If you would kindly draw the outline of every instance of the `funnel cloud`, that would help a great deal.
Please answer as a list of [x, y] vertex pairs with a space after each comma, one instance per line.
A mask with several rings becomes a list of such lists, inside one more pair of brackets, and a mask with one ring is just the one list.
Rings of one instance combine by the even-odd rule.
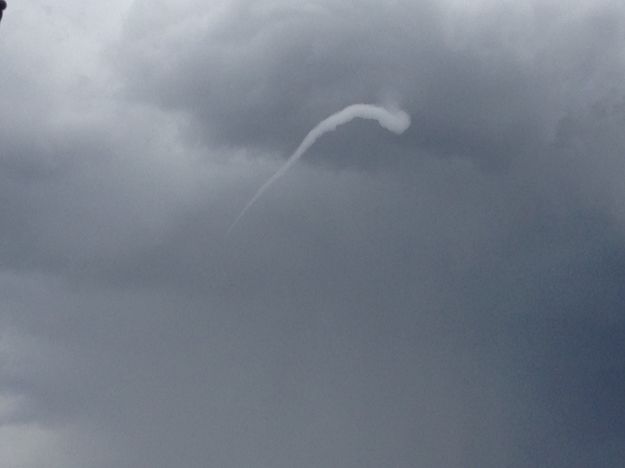
[[335, 131], [340, 126], [348, 123], [357, 118], [375, 120], [384, 128], [398, 135], [403, 133], [411, 124], [410, 116], [405, 111], [393, 107], [387, 108], [369, 104], [353, 104], [330, 116], [323, 120], [312, 129], [285, 163], [275, 174], [262, 185], [243, 209], [229, 228], [228, 233], [232, 230], [254, 204], [273, 183], [285, 174], [288, 169], [300, 159], [320, 137], [329, 132]]

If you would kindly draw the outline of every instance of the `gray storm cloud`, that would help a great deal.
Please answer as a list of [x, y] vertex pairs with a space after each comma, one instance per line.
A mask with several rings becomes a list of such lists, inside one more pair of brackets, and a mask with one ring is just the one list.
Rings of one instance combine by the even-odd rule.
[[353, 104], [328, 117], [315, 126], [306, 136], [295, 151], [278, 171], [262, 185], [240, 213], [228, 229], [229, 234], [252, 206], [273, 183], [285, 174], [288, 169], [300, 159], [320, 137], [327, 133], [335, 130], [340, 126], [348, 123], [357, 118], [375, 120], [384, 128], [396, 134], [401, 134], [410, 126], [411, 120], [409, 114], [400, 109], [393, 107], [386, 108], [369, 104]]
[[[625, 456], [625, 136], [625, 3], [611, 0], [522, 0], [518, 2], [283, 0], [134, 0], [35, 2], [10, 1], [0, 27], [0, 454], [1, 466], [22, 468], [335, 467], [623, 468]], [[410, 113], [410, 127], [400, 136], [360, 118], [317, 139], [296, 165], [249, 209], [229, 236], [225, 232], [260, 186], [284, 165], [311, 129], [335, 112], [359, 102]], [[255, 160], [269, 154], [278, 158], [269, 165]]]

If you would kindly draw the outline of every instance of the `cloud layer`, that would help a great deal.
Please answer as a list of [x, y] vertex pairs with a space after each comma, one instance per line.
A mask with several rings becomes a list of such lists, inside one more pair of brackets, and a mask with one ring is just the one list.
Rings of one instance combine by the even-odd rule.
[[[624, 455], [625, 321], [622, 312], [625, 295], [625, 159], [624, 7], [613, 1], [411, 1], [375, 2], [232, 0], [210, 2], [118, 1], [99, 6], [66, 0], [52, 7], [41, 1], [9, 5], [0, 32], [0, 459], [25, 468], [316, 466], [618, 467]], [[388, 102], [397, 101], [412, 116], [412, 125], [400, 139], [369, 121], [357, 121], [317, 142], [312, 156], [293, 168], [248, 214], [245, 229], [224, 235], [237, 212], [317, 122], [352, 102]]]

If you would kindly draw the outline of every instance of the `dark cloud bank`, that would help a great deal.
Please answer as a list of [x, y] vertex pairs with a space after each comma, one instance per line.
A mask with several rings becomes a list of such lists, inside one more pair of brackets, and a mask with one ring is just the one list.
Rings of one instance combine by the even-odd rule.
[[[109, 14], [120, 20], [117, 27], [95, 28], [101, 14], [84, 6], [50, 11], [37, 5], [13, 5], [0, 30], [0, 259], [1, 322], [0, 349], [0, 457], [22, 467], [385, 467], [619, 467], [625, 457], [625, 202], [625, 8], [619, 2], [452, 2], [224, 1], [115, 3]], [[228, 238], [225, 231], [245, 202], [318, 121], [350, 103], [395, 100], [412, 115], [413, 126], [399, 138], [368, 122], [355, 122], [318, 142], [302, 163], [272, 187]]]

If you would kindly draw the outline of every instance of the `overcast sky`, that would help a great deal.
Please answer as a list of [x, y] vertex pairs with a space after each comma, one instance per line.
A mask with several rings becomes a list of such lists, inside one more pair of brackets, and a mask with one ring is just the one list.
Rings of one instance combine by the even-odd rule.
[[[10, 0], [0, 27], [0, 465], [9, 468], [303, 468], [620, 467], [625, 456], [625, 3], [619, 0], [175, 0], [115, 0], [110, 2]], [[226, 231], [246, 202], [320, 120], [352, 103], [382, 103], [392, 99], [412, 116], [412, 126], [398, 137], [370, 121], [356, 120], [324, 138], [260, 199], [229, 235]]]

